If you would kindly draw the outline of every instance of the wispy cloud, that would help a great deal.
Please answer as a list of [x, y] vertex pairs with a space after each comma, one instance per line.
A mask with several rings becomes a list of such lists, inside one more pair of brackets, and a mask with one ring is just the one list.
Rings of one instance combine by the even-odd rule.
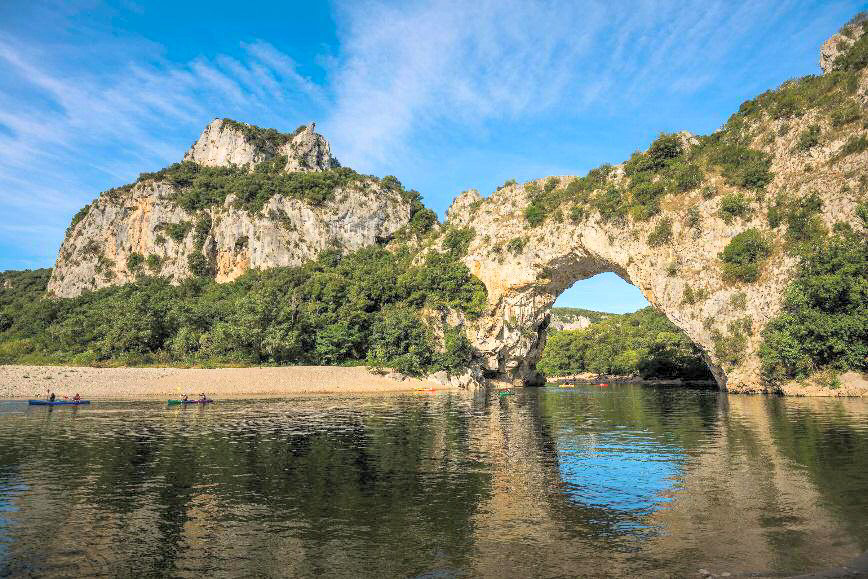
[[[133, 180], [139, 171], [156, 169], [179, 159], [184, 149], [214, 115], [267, 118], [275, 125], [296, 123], [304, 98], [322, 99], [321, 91], [295, 70], [292, 60], [264, 41], [240, 46], [241, 60], [224, 55], [202, 56], [183, 64], [163, 60], [159, 48], [146, 43], [131, 46], [120, 41], [113, 44], [101, 36], [99, 51], [86, 43], [48, 50], [0, 29], [0, 135], [0, 215], [0, 244], [21, 243], [20, 234], [29, 237], [27, 251], [45, 261], [55, 252], [70, 215], [104, 188]], [[8, 224], [24, 222], [45, 224], [55, 235], [30, 235]], [[118, 55], [109, 62], [103, 57], [106, 53]]]
[[[636, 107], [652, 94], [689, 95], [728, 83], [736, 85], [776, 61], [776, 51], [787, 54], [793, 47], [784, 45], [816, 9], [794, 0], [757, 0], [745, 3], [726, 0], [586, 2], [500, 0], [411, 2], [393, 3], [354, 0], [339, 3], [337, 12], [341, 29], [341, 56], [333, 71], [334, 109], [326, 127], [343, 159], [354, 165], [377, 167], [412, 147], [413, 141], [435, 132], [446, 132], [465, 141], [496, 123], [529, 120], [554, 113], [565, 123], [581, 115], [597, 115]], [[829, 3], [820, 18], [838, 18], [849, 10], [846, 3]], [[815, 30], [824, 30], [815, 20]]]
[[[0, 248], [19, 247], [34, 260], [48, 263], [56, 250], [70, 215], [103, 188], [131, 181], [140, 171], [156, 169], [176, 160], [211, 117], [223, 115], [286, 129], [316, 118], [342, 162], [365, 172], [406, 174], [423, 165], [428, 172], [469, 171], [471, 167], [524, 163], [523, 170], [557, 169], [560, 162], [549, 153], [555, 147], [593, 148], [572, 127], [579, 120], [617, 118], [622, 131], [633, 119], [655, 114], [648, 102], [661, 103], [748, 87], [769, 88], [767, 70], [790, 72], [780, 58], [805, 45], [815, 54], [823, 33], [852, 15], [854, 2], [843, 0], [814, 4], [789, 0], [582, 1], [562, 0], [439, 0], [389, 3], [369, 0], [337, 0], [332, 9], [337, 22], [337, 51], [302, 58], [276, 49], [277, 39], [240, 38], [232, 54], [203, 50], [186, 61], [169, 60], [166, 47], [134, 35], [118, 36], [82, 17], [82, 3], [27, 4], [16, 28], [0, 20]], [[525, 127], [520, 137], [530, 141], [561, 138], [534, 152], [515, 148], [502, 136], [512, 127]], [[325, 79], [315, 81], [301, 73], [320, 67]], [[492, 133], [501, 139], [485, 150], [483, 145]], [[13, 260], [0, 250], [0, 268]], [[34, 36], [33, 30], [56, 30], [57, 34]], [[47, 229], [21, 230], [22, 222]], [[438, 186], [447, 180], [430, 178]]]

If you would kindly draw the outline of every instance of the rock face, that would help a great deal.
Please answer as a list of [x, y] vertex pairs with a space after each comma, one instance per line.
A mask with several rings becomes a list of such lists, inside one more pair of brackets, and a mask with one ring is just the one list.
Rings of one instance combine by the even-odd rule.
[[819, 64], [824, 73], [834, 70], [834, 64], [839, 55], [847, 51], [856, 41], [862, 35], [864, 28], [868, 23], [868, 17], [865, 12], [846, 25], [837, 33], [825, 41], [821, 48], [821, 52]]
[[315, 123], [299, 127], [293, 134], [283, 134], [273, 130], [263, 129], [228, 119], [215, 119], [206, 128], [200, 137], [184, 155], [184, 160], [194, 162], [205, 166], [254, 165], [282, 155], [287, 157], [285, 171], [321, 171], [338, 167], [340, 163], [331, 155], [329, 142], [321, 135], [315, 132]]
[[[807, 108], [802, 114], [781, 118], [763, 114], [760, 121], [742, 128], [748, 147], [769, 154], [773, 178], [760, 193], [731, 185], [715, 168], [706, 168], [702, 182], [688, 191], [662, 197], [660, 213], [643, 222], [629, 216], [620, 224], [604, 221], [597, 210], [571, 217], [571, 200], [534, 227], [527, 216], [535, 193], [550, 184], [555, 192], [564, 190], [574, 177], [555, 177], [538, 181], [528, 188], [517, 184], [502, 188], [483, 201], [465, 193], [451, 206], [448, 224], [472, 228], [475, 233], [463, 262], [486, 284], [489, 312], [477, 321], [463, 320], [464, 331], [476, 350], [477, 361], [488, 377], [516, 383], [533, 383], [539, 379], [534, 366], [541, 355], [550, 321], [549, 311], [559, 294], [578, 281], [605, 272], [614, 272], [634, 286], [702, 349], [703, 355], [721, 388], [740, 392], [763, 391], [769, 387], [761, 381], [758, 352], [762, 330], [779, 311], [798, 260], [785, 250], [785, 227], [771, 225], [766, 213], [778, 195], [800, 200], [815, 192], [822, 200], [821, 220], [828, 231], [840, 222], [864, 233], [866, 229], [856, 213], [868, 190], [868, 149], [858, 144], [868, 137], [868, 125], [859, 120], [842, 125], [820, 107]], [[719, 255], [734, 236], [753, 227], [773, 241], [774, 253], [765, 264], [759, 279], [751, 284], [725, 280]], [[731, 342], [733, 323], [747, 336], [737, 363], [723, 362], [715, 347]], [[740, 194], [751, 203], [748, 212], [738, 219], [725, 219], [720, 207], [726, 194]], [[629, 183], [624, 164], [612, 167], [605, 187], [626, 191]], [[852, 93], [854, 102], [867, 88], [865, 69], [855, 74], [859, 86]], [[665, 225], [671, 231], [665, 243], [651, 242], [651, 233]], [[804, 135], [811, 135], [816, 125], [823, 138], [814, 146], [804, 147]], [[688, 151], [700, 142], [683, 133], [680, 141]], [[824, 48], [824, 60], [832, 59], [830, 44]]]
[[[388, 237], [409, 221], [410, 204], [398, 191], [382, 186], [376, 178], [360, 176], [346, 185], [340, 186], [320, 205], [278, 194], [271, 197], [258, 212], [239, 207], [233, 194], [228, 195], [223, 205], [188, 212], [176, 202], [181, 190], [171, 182], [155, 177], [103, 193], [73, 222], [60, 249], [48, 288], [57, 297], [75, 297], [83, 292], [134, 280], [141, 273], [169, 277], [174, 283], [191, 276], [190, 256], [201, 253], [217, 281], [231, 281], [250, 269], [300, 265], [330, 246], [352, 251]], [[225, 166], [252, 167], [282, 155], [288, 158], [283, 172], [320, 172], [339, 167], [326, 140], [309, 125], [287, 135], [231, 121], [213, 120], [184, 157], [185, 161], [211, 167]]]
[[552, 316], [550, 322], [549, 327], [550, 329], [559, 331], [566, 330], [577, 330], [584, 329], [590, 326], [592, 322], [589, 318], [582, 316], [578, 316], [568, 321]]

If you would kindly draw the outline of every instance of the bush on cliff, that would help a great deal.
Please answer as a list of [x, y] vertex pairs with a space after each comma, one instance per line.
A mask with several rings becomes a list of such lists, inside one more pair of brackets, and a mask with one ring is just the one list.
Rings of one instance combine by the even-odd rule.
[[868, 371], [868, 240], [856, 233], [845, 231], [813, 244], [804, 255], [799, 273], [788, 288], [781, 313], [769, 323], [763, 334], [764, 340], [760, 350], [763, 375], [769, 382], [779, 382], [787, 379], [802, 378], [815, 371], [824, 369]]
[[761, 265], [771, 253], [771, 245], [757, 229], [751, 228], [733, 237], [721, 253], [720, 258], [723, 263], [723, 272], [725, 278], [732, 281], [753, 282], [759, 278]]

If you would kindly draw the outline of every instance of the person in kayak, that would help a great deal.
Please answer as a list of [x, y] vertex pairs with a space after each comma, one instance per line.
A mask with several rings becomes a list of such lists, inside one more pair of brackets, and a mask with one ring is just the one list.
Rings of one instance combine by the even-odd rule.
[[189, 395], [185, 394], [181, 397], [181, 399], [183, 402], [187, 402], [188, 400], [188, 396]]
[[54, 403], [56, 396], [54, 392], [50, 392], [49, 401]]
[[201, 393], [199, 398], [201, 402], [205, 402], [207, 399], [206, 395], [205, 393]]
[[77, 392], [73, 398], [73, 401], [77, 402], [81, 400], [80, 394], [78, 393]]

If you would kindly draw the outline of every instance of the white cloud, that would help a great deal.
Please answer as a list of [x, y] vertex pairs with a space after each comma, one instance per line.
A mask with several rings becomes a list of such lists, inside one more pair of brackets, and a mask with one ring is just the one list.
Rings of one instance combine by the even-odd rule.
[[[179, 159], [187, 146], [213, 116], [238, 116], [248, 121], [254, 115], [291, 128], [298, 123], [300, 100], [311, 97], [323, 99], [319, 89], [296, 71], [291, 59], [263, 41], [240, 46], [241, 61], [225, 55], [202, 56], [189, 63], [172, 63], [162, 59], [159, 47], [145, 43], [127, 43], [99, 37], [99, 51], [87, 44], [45, 48], [0, 30], [0, 142], [0, 246], [22, 244], [22, 237], [28, 238], [27, 251], [46, 261], [57, 249], [69, 216], [103, 189], [131, 181], [140, 171], [157, 169]], [[55, 235], [37, 234], [12, 227], [22, 222], [45, 224]]]
[[[89, 27], [76, 9], [29, 7], [25, 20], [35, 28], [63, 30], [63, 39], [29, 38], [24, 30], [0, 29], [0, 246], [26, 246], [41, 257], [54, 254], [69, 216], [101, 189], [127, 182], [144, 170], [153, 170], [174, 161], [213, 116], [229, 116], [288, 129], [328, 111], [319, 123], [342, 162], [363, 171], [400, 173], [416, 165], [449, 167], [456, 159], [419, 143], [452, 143], [483, 167], [493, 154], [519, 156], [518, 150], [496, 153], [509, 143], [485, 143], [486, 154], [473, 155], [473, 143], [482, 143], [500, 128], [541, 122], [541, 131], [528, 130], [529, 139], [568, 132], [571, 121], [630, 111], [646, 114], [650, 95], [662, 100], [752, 83], [768, 88], [764, 72], [777, 57], [793, 52], [793, 39], [832, 28], [852, 13], [851, 1], [826, 2], [821, 11], [793, 0], [760, 0], [736, 3], [725, 0], [687, 0], [683, 2], [536, 0], [438, 0], [387, 4], [379, 1], [341, 0], [333, 7], [338, 26], [339, 50], [312, 59], [328, 73], [322, 85], [301, 74], [294, 58], [262, 40], [248, 39], [232, 54], [201, 53], [189, 62], [167, 61], [162, 45]], [[32, 236], [11, 226], [32, 222], [56, 231], [55, 235]], [[518, 170], [558, 164], [543, 153], [527, 160]], [[819, 37], [801, 44], [819, 46]]]
[[[757, 78], [778, 55], [792, 52], [787, 31], [795, 35], [813, 10], [794, 0], [760, 0], [738, 3], [725, 0], [650, 1], [614, 2], [602, 1], [444, 0], [394, 3], [348, 0], [336, 5], [342, 51], [332, 70], [331, 84], [335, 97], [333, 113], [323, 124], [342, 160], [365, 170], [382, 167], [426, 136], [443, 131], [464, 142], [498, 122], [530, 121], [544, 114], [555, 114], [566, 122], [582, 114], [601, 114], [645, 105], [648, 94], [688, 95], [717, 86], [736, 86], [745, 78]], [[846, 3], [830, 3], [821, 18], [829, 20], [849, 11]]]

